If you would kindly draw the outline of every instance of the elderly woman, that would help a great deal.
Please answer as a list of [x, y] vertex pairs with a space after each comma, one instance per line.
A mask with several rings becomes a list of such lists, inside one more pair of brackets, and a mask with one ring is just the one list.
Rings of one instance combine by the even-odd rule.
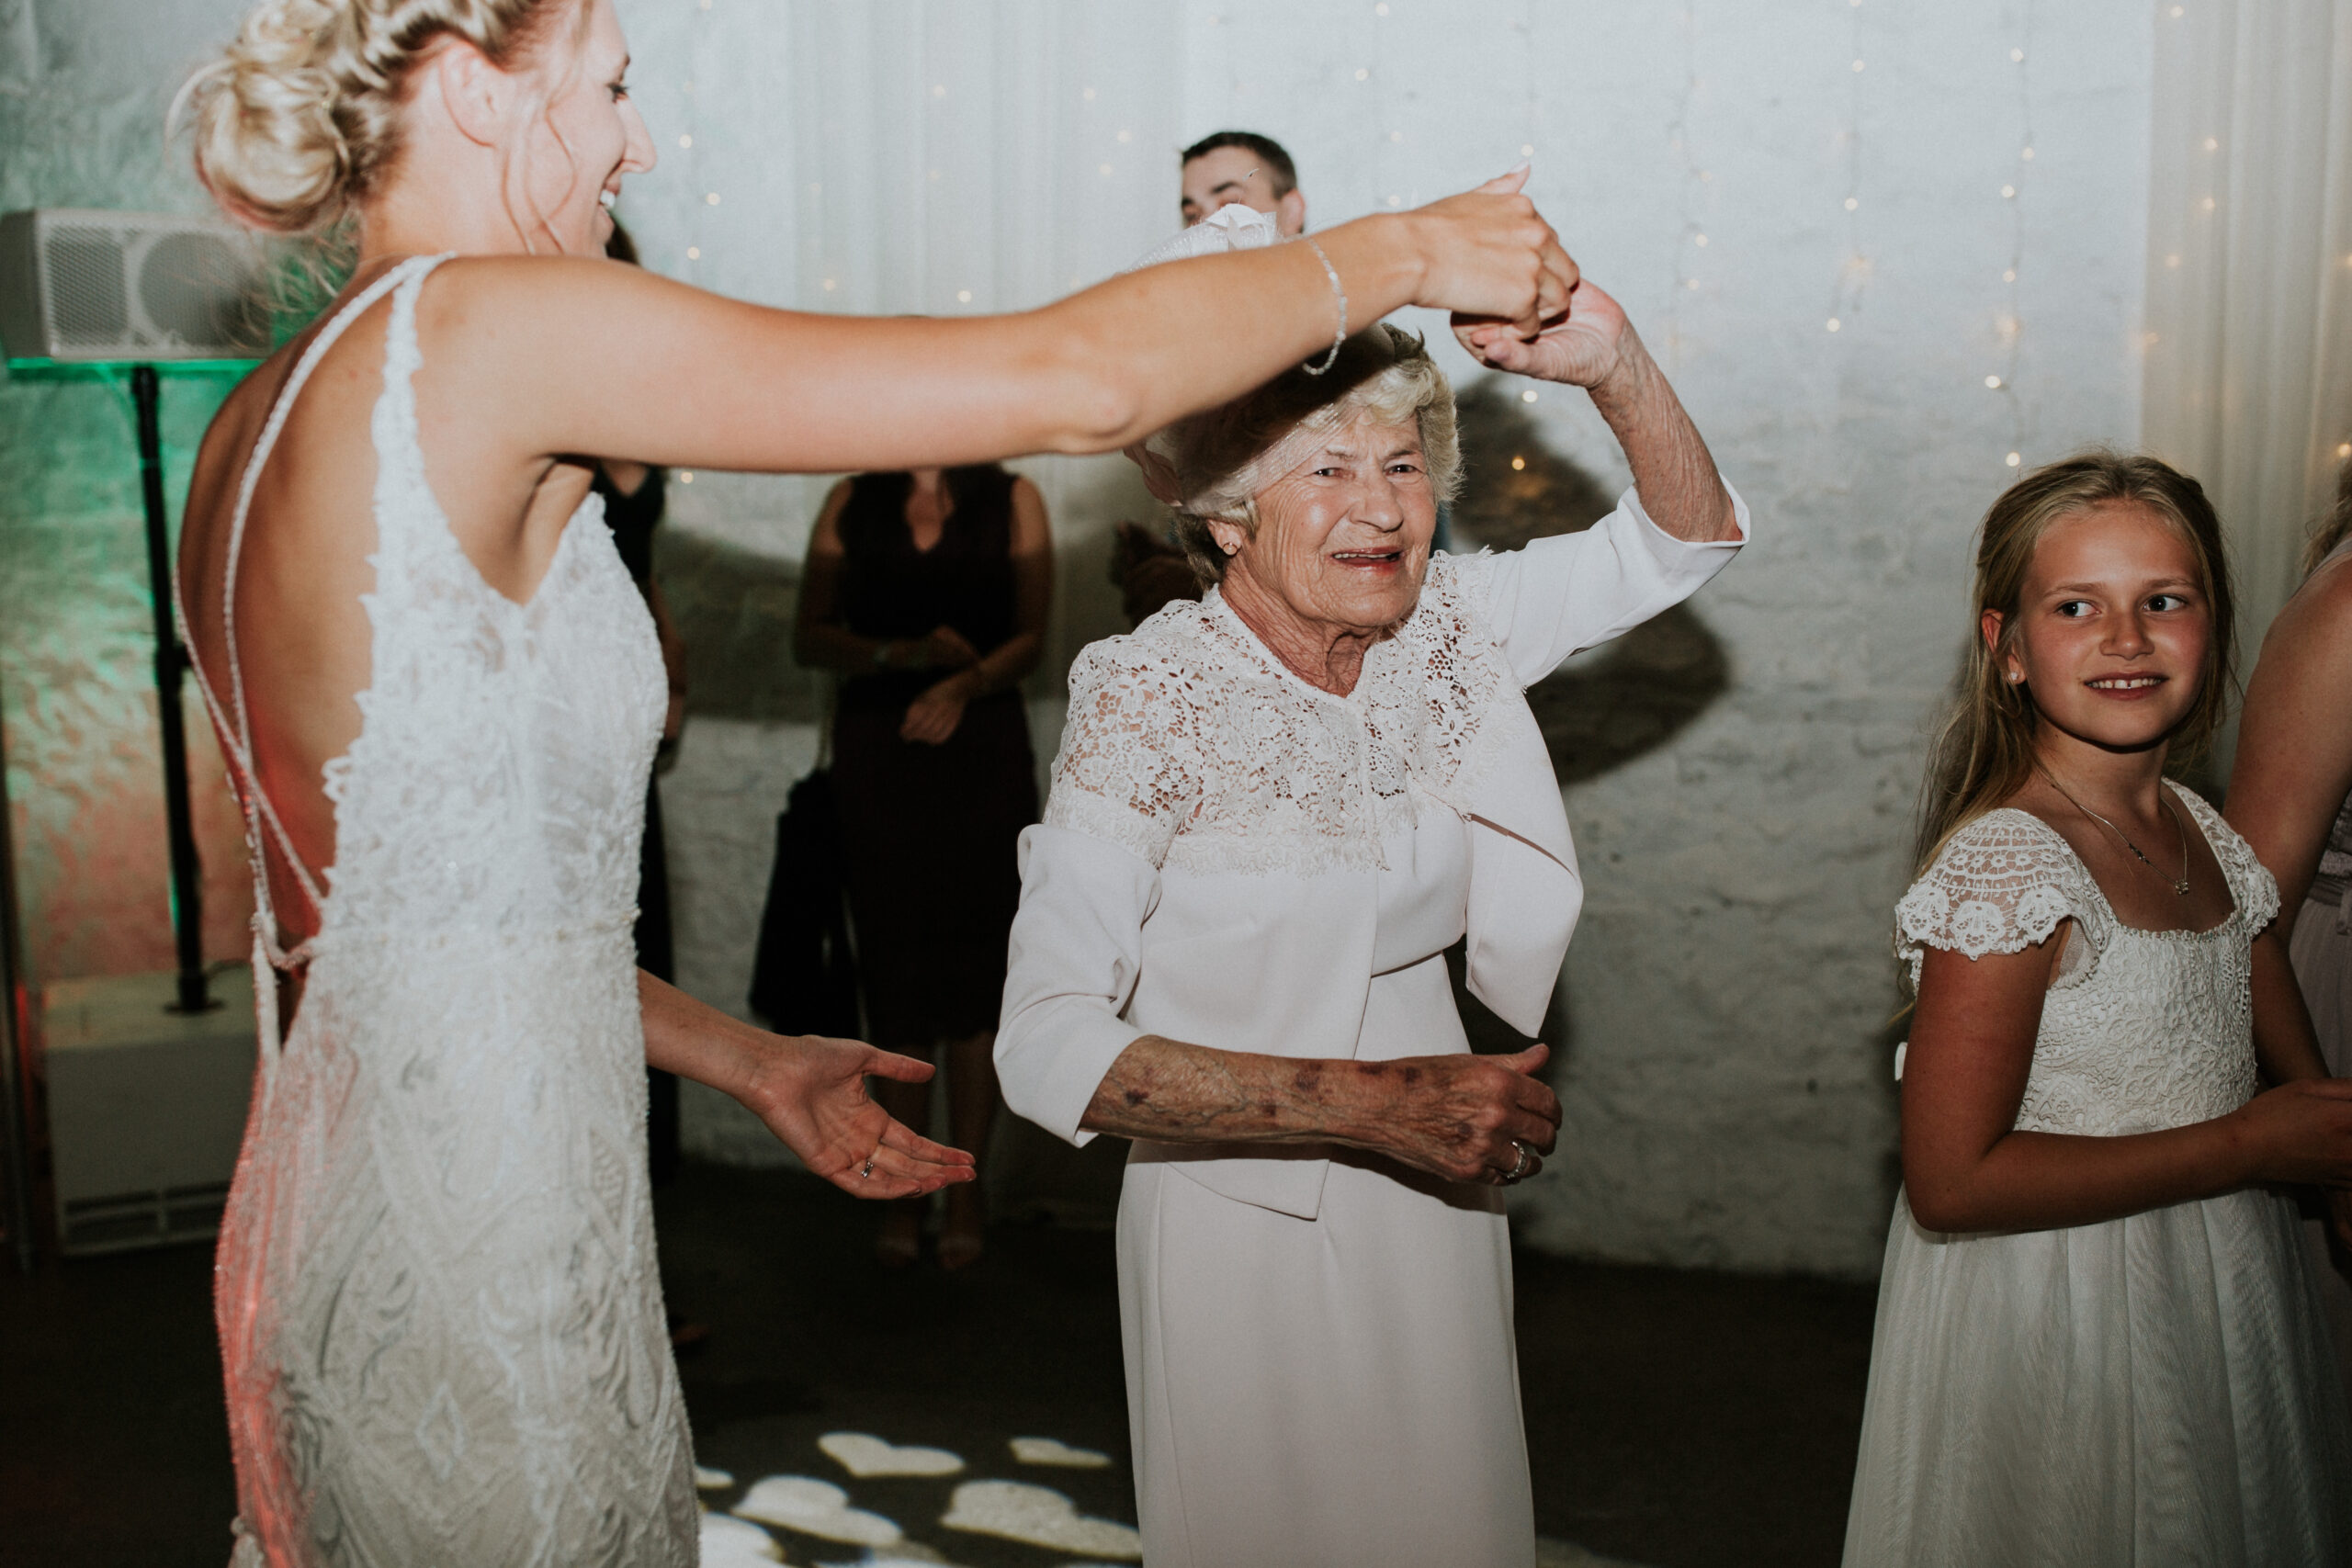
[[1598, 526], [1504, 556], [1431, 556], [1436, 508], [1459, 478], [1451, 390], [1416, 338], [1382, 326], [1349, 338], [1326, 376], [1299, 371], [1156, 436], [1144, 459], [1210, 590], [1080, 655], [1045, 821], [1022, 837], [1023, 888], [996, 1055], [1012, 1108], [1077, 1144], [1104, 1132], [1135, 1139], [1120, 1207], [1118, 1252], [1130, 1416], [1146, 1556], [1154, 1568], [1408, 1564], [1526, 1568], [1534, 1547], [1513, 1346], [1511, 1270], [1500, 1188], [1538, 1169], [1560, 1121], [1539, 1045], [1514, 1056], [1470, 1055], [1442, 955], [1466, 931], [1470, 986], [1522, 1032], [1540, 1027], [1582, 896], [1562, 800], [1522, 690], [1563, 661], [1681, 601], [1727, 561], [1747, 526], [1694, 428], [1613, 301], [1584, 284], [1567, 318], [1530, 344], [1472, 329], [1464, 341], [1493, 366], [1585, 386], [1625, 449], [1637, 485]]

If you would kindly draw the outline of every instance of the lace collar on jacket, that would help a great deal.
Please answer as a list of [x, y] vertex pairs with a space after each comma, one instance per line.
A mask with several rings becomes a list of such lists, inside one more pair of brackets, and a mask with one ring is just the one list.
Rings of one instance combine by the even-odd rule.
[[1487, 620], [1485, 580], [1490, 558], [1434, 555], [1416, 610], [1367, 655], [1359, 685], [1346, 698], [1321, 692], [1285, 669], [1212, 589], [1204, 601], [1173, 603], [1127, 635], [1090, 645], [1071, 669], [1069, 717], [1056, 763], [1045, 822], [1113, 840], [1159, 866], [1198, 872], [1287, 873], [1383, 869], [1383, 845], [1417, 820], [1421, 800], [1458, 812], [1499, 748], [1481, 741], [1503, 728], [1487, 722], [1498, 704], [1525, 704]]

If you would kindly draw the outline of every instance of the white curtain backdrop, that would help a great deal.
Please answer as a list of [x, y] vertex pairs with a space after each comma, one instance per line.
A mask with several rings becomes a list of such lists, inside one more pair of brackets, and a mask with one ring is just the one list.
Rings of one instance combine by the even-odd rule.
[[2145, 445], [2202, 479], [2233, 537], [2242, 592], [2242, 656], [2251, 659], [2266, 626], [2296, 584], [2296, 561], [2310, 524], [2325, 507], [2352, 435], [2352, 0], [2163, 0], [2156, 6], [2143, 424]]

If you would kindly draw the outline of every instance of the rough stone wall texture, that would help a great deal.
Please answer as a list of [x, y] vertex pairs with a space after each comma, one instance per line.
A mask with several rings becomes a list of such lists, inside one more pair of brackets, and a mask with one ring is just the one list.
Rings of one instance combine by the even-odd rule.
[[[31, 980], [164, 968], [174, 962], [152, 658], [153, 643], [132, 412], [126, 385], [37, 383], [15, 378], [0, 383], [0, 723], [4, 723], [9, 798]], [[235, 0], [0, 0], [0, 210], [62, 206], [189, 212], [203, 210], [202, 194], [162, 138], [165, 105], [187, 65], [235, 25]], [[239, 827], [200, 705], [192, 689], [185, 701], [205, 885], [206, 951], [216, 961], [243, 955], [251, 901]], [[175, 523], [194, 451], [224, 383], [172, 378], [163, 389], [166, 484]]]
[[[2012, 468], [2136, 434], [2151, 15], [2137, 0], [1933, 6], [1841, 0], [1463, 3], [1402, 0], [1186, 0], [1162, 7], [886, 6], [854, 50], [811, 4], [619, 0], [662, 164], [623, 201], [651, 265], [729, 289], [777, 303], [944, 311], [1035, 303], [1043, 272], [1024, 247], [1052, 247], [1055, 288], [1106, 272], [1173, 223], [1173, 146], [1226, 124], [1268, 130], [1296, 152], [1317, 222], [1433, 198], [1536, 151], [1532, 188], [1592, 277], [1622, 298], [1758, 515], [1758, 537], [1675, 632], [1723, 672], [1720, 692], [1677, 728], [1638, 713], [1574, 712], [1612, 760], [1566, 786], [1589, 893], [1553, 1031], [1568, 1120], [1561, 1157], [1514, 1199], [1522, 1231], [1537, 1244], [1589, 1256], [1857, 1275], [1874, 1269], [1892, 1191], [1889, 912], [1905, 880], [1909, 814], [1928, 727], [1962, 646], [1968, 535]], [[685, 985], [739, 1011], [775, 812], [815, 753], [820, 695], [787, 658], [796, 563], [825, 481], [702, 475], [677, 489], [663, 567], [696, 650], [695, 715], [667, 793]], [[152, 789], [140, 739], [134, 493], [96, 450], [126, 426], [100, 392], [0, 391], [0, 525], [6, 526], [12, 794], [57, 771], [79, 800]], [[152, 148], [155, 95], [198, 42], [226, 31], [233, 0], [0, 0], [0, 186], [8, 202], [179, 203]], [[1054, 511], [1063, 592], [1032, 705], [1047, 754], [1067, 658], [1120, 623], [1102, 573], [1110, 524], [1148, 507], [1116, 459], [1030, 461]], [[847, 120], [868, 74], [907, 75], [892, 37], [944, 73], [968, 67], [975, 15], [1037, 47], [999, 50], [1008, 90], [977, 131], [946, 118], [874, 158], [860, 139], [935, 111], [926, 90]], [[18, 604], [72, 597], [68, 679], [111, 716], [86, 747], [59, 719], [25, 740]], [[1547, 388], [1527, 412], [1550, 455], [1621, 484], [1624, 467], [1582, 396]], [[848, 180], [966, 191], [962, 208], [908, 201], [851, 232], [814, 197]], [[690, 1103], [689, 1146], [753, 1159], [774, 1146], [713, 1096]], [[19, 852], [46, 900], [90, 854], [62, 818]], [[1024, 216], [986, 229], [978, 298], [958, 302], [947, 243], [992, 213]], [[1105, 186], [1023, 187], [1023, 134]], [[19, 542], [110, 518], [103, 566]], [[1092, 89], [1085, 114], [1022, 130], [1032, 100]], [[813, 72], [842, 93], [821, 100], [784, 90]], [[1572, 665], [1598, 687], [1619, 649]], [[174, 420], [179, 464], [196, 429]]]

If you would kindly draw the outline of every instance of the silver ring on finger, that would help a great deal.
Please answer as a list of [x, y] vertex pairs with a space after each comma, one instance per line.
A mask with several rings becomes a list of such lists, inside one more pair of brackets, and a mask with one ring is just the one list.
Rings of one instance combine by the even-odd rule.
[[1497, 1178], [1498, 1185], [1513, 1185], [1529, 1174], [1533, 1165], [1532, 1151], [1521, 1141], [1514, 1138], [1510, 1141], [1516, 1156], [1513, 1166], [1509, 1171], [1501, 1174]]
[[[870, 1154], [865, 1159], [862, 1168], [859, 1173], [861, 1179], [870, 1179], [874, 1173], [874, 1155]], [[878, 1145], [876, 1153], [879, 1152]]]

